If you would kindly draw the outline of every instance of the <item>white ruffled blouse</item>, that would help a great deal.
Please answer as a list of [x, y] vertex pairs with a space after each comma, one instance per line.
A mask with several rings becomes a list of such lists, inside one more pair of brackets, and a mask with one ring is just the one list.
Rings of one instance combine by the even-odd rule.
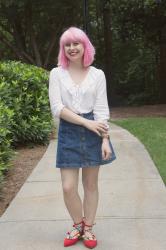
[[67, 69], [65, 69], [60, 66], [55, 68], [50, 71], [49, 82], [49, 97], [51, 110], [54, 117], [59, 117], [61, 110], [65, 107], [71, 110], [76, 113], [87, 113], [93, 111], [95, 120], [100, 121], [98, 120], [105, 122], [106, 124], [110, 116], [109, 114], [109, 110], [107, 98], [106, 85], [106, 81], [104, 72], [100, 69], [95, 68], [94, 66], [90, 66], [90, 68], [86, 76], [83, 81], [79, 84], [74, 83]]

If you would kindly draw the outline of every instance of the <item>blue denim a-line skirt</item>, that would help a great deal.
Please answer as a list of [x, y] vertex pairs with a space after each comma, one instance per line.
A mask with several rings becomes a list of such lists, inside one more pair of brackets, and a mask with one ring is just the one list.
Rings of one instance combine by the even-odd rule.
[[[102, 157], [101, 144], [102, 146], [102, 138], [92, 131], [82, 126], [71, 123], [64, 120], [60, 119], [58, 135], [57, 155], [56, 158], [56, 168], [73, 168], [94, 167], [110, 163], [117, 158], [116, 157], [111, 141], [109, 142], [112, 152], [111, 158], [107, 160], [103, 160]], [[93, 112], [88, 112], [90, 113], [79, 114], [83, 117], [92, 120], [94, 120]]]

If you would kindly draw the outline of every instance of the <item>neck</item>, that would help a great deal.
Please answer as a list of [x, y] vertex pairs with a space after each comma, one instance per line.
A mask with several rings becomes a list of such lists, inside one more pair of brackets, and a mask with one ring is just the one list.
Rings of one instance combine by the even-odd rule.
[[81, 61], [75, 62], [70, 61], [69, 66], [70, 69], [79, 69], [77, 70], [82, 69], [84, 68], [84, 67]]

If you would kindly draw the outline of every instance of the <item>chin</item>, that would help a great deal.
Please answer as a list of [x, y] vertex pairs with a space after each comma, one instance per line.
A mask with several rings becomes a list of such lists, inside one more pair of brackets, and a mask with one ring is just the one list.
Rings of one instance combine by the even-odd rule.
[[70, 61], [75, 62], [77, 62], [78, 60], [78, 62], [82, 59], [80, 58], [71, 58]]

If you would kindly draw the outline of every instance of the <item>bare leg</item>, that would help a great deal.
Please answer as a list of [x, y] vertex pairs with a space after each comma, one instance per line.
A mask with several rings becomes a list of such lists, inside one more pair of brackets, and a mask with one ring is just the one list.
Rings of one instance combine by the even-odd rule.
[[98, 191], [98, 175], [100, 166], [96, 166], [98, 167], [88, 167], [82, 168], [82, 180], [84, 191], [84, 199], [83, 204], [85, 220], [86, 224], [90, 225], [94, 223], [96, 212], [97, 211], [98, 199], [99, 194]]
[[69, 168], [62, 168], [61, 171], [61, 178], [62, 182], [63, 192], [64, 201], [70, 215], [73, 220], [73, 222], [78, 223], [82, 220], [83, 215], [82, 214], [82, 202], [78, 193], [78, 187], [79, 173], [79, 169]]

